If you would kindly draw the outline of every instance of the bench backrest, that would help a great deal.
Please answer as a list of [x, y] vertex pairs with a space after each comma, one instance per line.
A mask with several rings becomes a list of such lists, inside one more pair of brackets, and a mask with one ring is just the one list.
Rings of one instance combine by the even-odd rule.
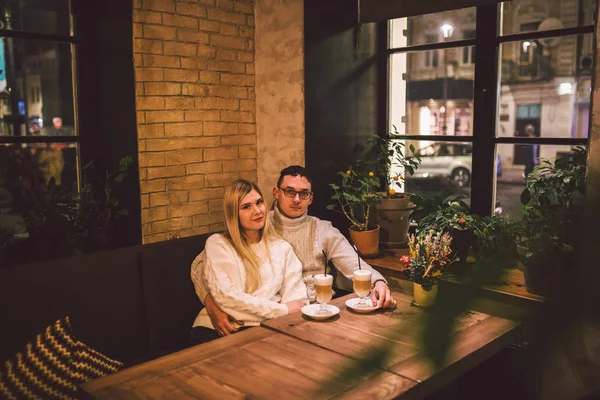
[[165, 242], [119, 249], [110, 251], [0, 269], [0, 319], [1, 323], [0, 362], [12, 356], [47, 326], [66, 315], [70, 317], [73, 332], [79, 339], [110, 356], [128, 363], [134, 363], [183, 348], [187, 345], [191, 325], [201, 306], [194, 292], [189, 273], [191, 263], [196, 255], [202, 251], [208, 234]]

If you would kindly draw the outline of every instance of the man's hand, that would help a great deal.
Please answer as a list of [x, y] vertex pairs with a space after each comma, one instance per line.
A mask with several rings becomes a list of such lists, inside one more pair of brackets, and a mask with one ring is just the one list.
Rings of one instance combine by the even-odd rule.
[[375, 285], [372, 291], [371, 296], [372, 304], [377, 306], [379, 308], [392, 308], [396, 306], [396, 300], [393, 299], [389, 288], [383, 281], [378, 281]]
[[226, 336], [238, 331], [238, 328], [236, 328], [231, 325], [231, 320], [241, 326], [245, 323], [234, 319], [222, 311], [217, 305], [209, 293], [204, 299], [204, 303], [207, 310], [208, 315], [215, 329], [220, 336]]
[[295, 300], [284, 304], [286, 304], [288, 308], [288, 314], [290, 314], [302, 310], [300, 309], [306, 305], [306, 304], [304, 300]]

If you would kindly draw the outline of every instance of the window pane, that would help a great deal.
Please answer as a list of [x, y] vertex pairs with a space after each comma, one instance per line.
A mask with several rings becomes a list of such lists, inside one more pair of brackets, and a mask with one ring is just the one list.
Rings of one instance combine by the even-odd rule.
[[58, 188], [67, 190], [77, 183], [77, 145], [72, 143], [36, 143], [34, 144], [10, 144], [0, 145], [0, 228], [12, 230], [21, 237], [27, 237], [26, 230], [26, 225], [22, 217], [23, 214], [43, 204], [47, 194], [48, 183], [53, 177]]
[[472, 135], [473, 106], [474, 58], [474, 47], [460, 47], [443, 50], [437, 50], [392, 54], [390, 61], [390, 120], [400, 134], [449, 135]]
[[593, 69], [593, 34], [585, 35], [557, 37], [546, 39], [505, 43], [501, 45], [500, 91], [497, 136], [519, 136], [587, 138], [591, 87], [591, 73]]
[[468, 8], [437, 13], [395, 19], [390, 21], [390, 48], [399, 48], [409, 46], [436, 43], [447, 41], [453, 41], [474, 38], [476, 19], [476, 7]]
[[406, 146], [414, 145], [421, 160], [421, 164], [412, 176], [406, 174], [406, 182], [405, 191], [412, 193], [437, 195], [444, 188], [456, 193], [462, 193], [468, 196], [467, 203], [469, 203], [471, 188], [472, 160], [472, 143], [437, 142], [405, 140]]
[[0, 19], [3, 25], [1, 28], [48, 34], [69, 35], [70, 31], [70, 24], [68, 0], [45, 0], [41, 1], [23, 0], [7, 0], [3, 2], [3, 14]]
[[572, 146], [564, 145], [544, 145], [522, 144], [498, 144], [497, 149], [498, 166], [496, 189], [496, 206], [501, 208], [501, 215], [516, 218], [522, 217], [522, 206], [520, 200], [520, 195], [525, 187], [525, 173], [529, 174], [537, 164], [538, 166], [541, 159], [554, 159], [569, 154]]
[[0, 117], [2, 118], [0, 126], [0, 135], [63, 135], [70, 136], [75, 134], [72, 77], [72, 53], [70, 44], [10, 38], [2, 37], [0, 41], [0, 53], [5, 55], [5, 59], [0, 59], [1, 69], [6, 69], [6, 73], [0, 73]]
[[561, 0], [514, 0], [499, 4], [501, 16], [501, 22], [500, 26], [502, 35], [514, 34], [538, 31], [543, 31], [581, 26], [594, 24], [594, 15], [596, 7], [596, 0], [567, 1]]

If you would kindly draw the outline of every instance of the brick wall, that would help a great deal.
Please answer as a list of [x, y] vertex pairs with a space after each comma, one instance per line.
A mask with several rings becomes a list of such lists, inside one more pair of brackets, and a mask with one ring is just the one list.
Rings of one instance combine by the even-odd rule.
[[255, 108], [254, 45], [254, 0], [134, 0], [134, 47], [142, 213], [143, 242], [147, 243], [223, 230], [223, 218], [221, 202], [224, 187], [238, 177], [257, 181]]

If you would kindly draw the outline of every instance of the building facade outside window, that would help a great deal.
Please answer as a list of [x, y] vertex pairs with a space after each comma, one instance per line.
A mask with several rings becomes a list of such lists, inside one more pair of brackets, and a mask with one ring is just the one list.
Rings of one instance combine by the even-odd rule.
[[[494, 165], [495, 181], [478, 185], [478, 191], [494, 192], [495, 199], [488, 195], [486, 204], [476, 206], [491, 212], [496, 202], [505, 203], [506, 215], [519, 216], [521, 208], [518, 195], [524, 187], [524, 175], [531, 165], [529, 140], [543, 142], [536, 144], [536, 163], [541, 158], [553, 158], [568, 153], [573, 145], [587, 144], [593, 49], [593, 30], [595, 2], [548, 0], [538, 1], [517, 0], [498, 4], [497, 9], [490, 6], [476, 7], [392, 20], [388, 23], [389, 35], [389, 125], [406, 137], [405, 143], [414, 145], [425, 159], [415, 178], [408, 179], [406, 190], [413, 192], [437, 191], [445, 187], [470, 195], [474, 168], [482, 168], [472, 163], [472, 152], [477, 152], [493, 142], [495, 151], [487, 155], [489, 166]], [[440, 64], [434, 71], [421, 68], [413, 59], [428, 59], [428, 53], [440, 53]], [[495, 80], [495, 90], [474, 93], [479, 80]], [[498, 24], [475, 24], [480, 11], [497, 18]], [[487, 66], [476, 71], [477, 62], [486, 60], [484, 56], [497, 59], [495, 70]], [[477, 101], [488, 113], [480, 113], [479, 130], [475, 129], [474, 115]], [[486, 40], [485, 49], [476, 52], [477, 37], [495, 37], [495, 42]], [[460, 144], [460, 154], [441, 154], [441, 149], [455, 148], [452, 143]], [[437, 26], [439, 39], [433, 42], [431, 32]], [[499, 93], [498, 99], [490, 99], [495, 92]]]
[[40, 1], [10, 0], [3, 2], [0, 16], [0, 228], [3, 239], [10, 235], [18, 241], [27, 239], [29, 234], [23, 215], [29, 211], [43, 205], [47, 198], [50, 185], [56, 185], [56, 191], [78, 188], [78, 171], [79, 137], [77, 127], [76, 87], [75, 80], [76, 40], [70, 2], [69, 0], [48, 0]]

